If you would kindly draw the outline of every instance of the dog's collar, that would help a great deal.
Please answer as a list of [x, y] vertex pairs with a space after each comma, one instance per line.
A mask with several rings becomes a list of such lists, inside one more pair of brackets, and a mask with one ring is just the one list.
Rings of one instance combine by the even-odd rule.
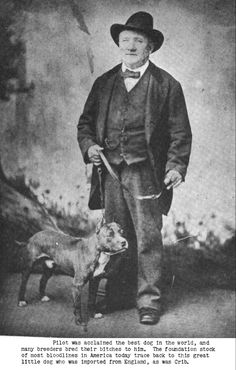
[[123, 248], [115, 252], [109, 252], [103, 251], [104, 254], [111, 256], [125, 252], [127, 249], [125, 248]]

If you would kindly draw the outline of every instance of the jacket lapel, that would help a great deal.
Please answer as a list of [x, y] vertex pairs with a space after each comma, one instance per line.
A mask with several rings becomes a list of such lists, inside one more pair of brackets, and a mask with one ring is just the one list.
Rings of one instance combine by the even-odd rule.
[[145, 115], [145, 132], [147, 144], [149, 145], [153, 133], [161, 119], [161, 113], [165, 100], [166, 93], [163, 87], [162, 80], [159, 72], [157, 68], [154, 64], [150, 62], [149, 68], [150, 72], [150, 77], [148, 86], [146, 106]]
[[112, 91], [117, 74], [118, 73], [114, 73], [108, 77], [101, 90], [100, 97], [99, 105], [100, 105], [99, 113], [97, 119], [97, 139], [99, 144], [102, 145], [104, 137], [104, 134], [106, 119], [108, 111], [109, 104], [112, 93]]

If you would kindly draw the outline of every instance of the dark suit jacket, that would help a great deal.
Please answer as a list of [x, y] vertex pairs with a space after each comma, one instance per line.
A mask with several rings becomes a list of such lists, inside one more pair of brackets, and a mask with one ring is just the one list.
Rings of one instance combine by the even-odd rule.
[[[148, 67], [151, 74], [147, 94], [147, 99], [145, 111], [145, 133], [149, 156], [155, 178], [160, 185], [163, 184], [164, 175], [171, 169], [175, 169], [185, 178], [187, 168], [190, 154], [192, 137], [184, 96], [180, 83], [165, 71], [159, 68], [150, 62]], [[113, 86], [117, 73], [122, 65], [118, 65], [101, 76], [96, 80], [89, 95], [78, 124], [78, 140], [84, 159], [85, 163], [88, 163], [87, 151], [90, 146], [96, 144], [103, 146], [105, 126], [108, 109]], [[97, 172], [94, 165], [92, 176], [89, 206], [92, 209], [101, 209], [99, 193], [99, 186]], [[163, 214], [167, 214], [171, 204], [172, 196], [172, 191], [164, 190], [160, 200], [160, 206]]]

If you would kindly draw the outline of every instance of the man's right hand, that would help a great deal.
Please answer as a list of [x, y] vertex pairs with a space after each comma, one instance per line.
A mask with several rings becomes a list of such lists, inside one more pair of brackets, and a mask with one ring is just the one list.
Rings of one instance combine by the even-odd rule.
[[90, 161], [92, 163], [96, 166], [102, 165], [101, 164], [101, 158], [99, 152], [103, 150], [103, 148], [96, 144], [89, 147], [87, 154]]

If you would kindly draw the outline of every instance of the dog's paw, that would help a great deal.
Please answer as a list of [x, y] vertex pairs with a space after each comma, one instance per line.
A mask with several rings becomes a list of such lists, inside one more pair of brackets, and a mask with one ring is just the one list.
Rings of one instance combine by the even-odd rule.
[[50, 301], [50, 298], [49, 297], [45, 295], [46, 296], [44, 296], [41, 298], [41, 302], [46, 302]]
[[23, 307], [27, 306], [28, 302], [27, 304], [27, 301], [19, 301], [18, 303], [18, 307]]
[[100, 319], [104, 317], [102, 313], [95, 313], [94, 315], [94, 319]]

